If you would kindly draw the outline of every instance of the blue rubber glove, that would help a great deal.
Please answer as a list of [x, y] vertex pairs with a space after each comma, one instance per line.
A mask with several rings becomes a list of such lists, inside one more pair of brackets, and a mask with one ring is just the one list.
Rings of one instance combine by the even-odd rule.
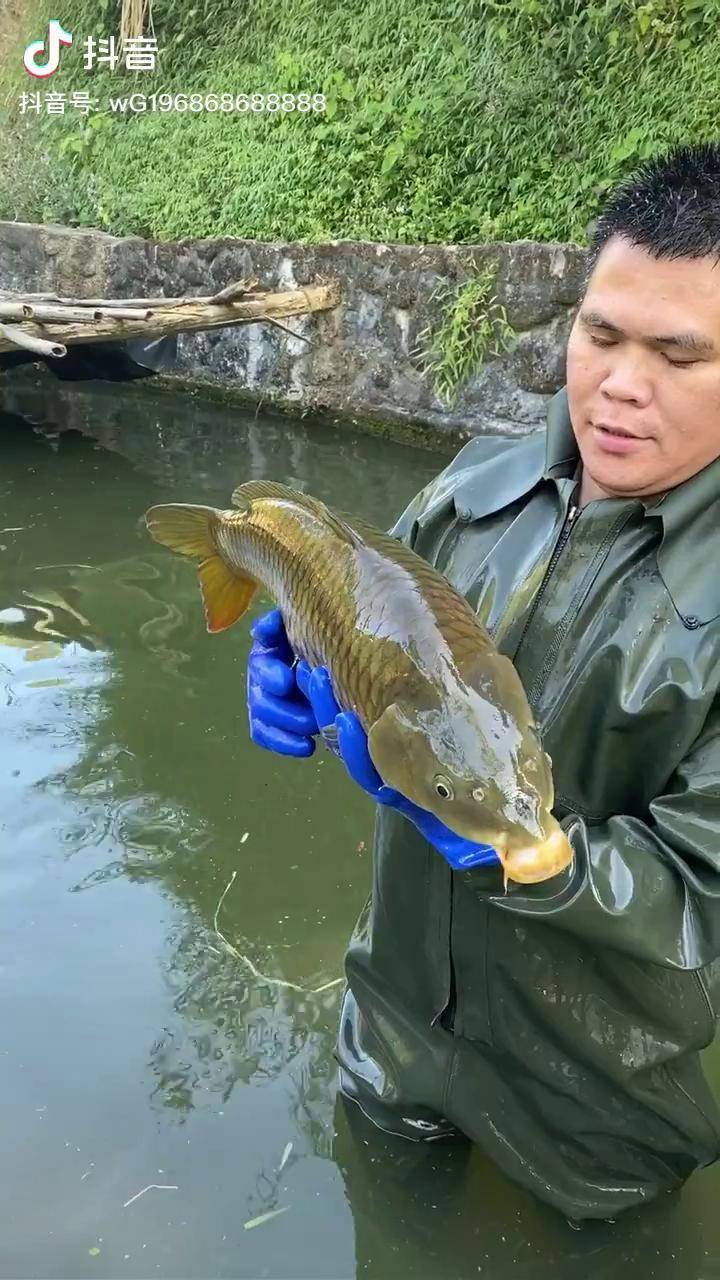
[[457, 835], [432, 813], [423, 809], [394, 789], [384, 784], [371, 759], [367, 744], [367, 736], [358, 717], [352, 712], [341, 710], [334, 696], [330, 674], [325, 667], [310, 668], [302, 659], [296, 667], [297, 684], [308, 699], [322, 732], [330, 728], [332, 737], [337, 737], [337, 751], [354, 781], [378, 803], [390, 807], [406, 816], [454, 869], [467, 869], [481, 865], [500, 864], [496, 851], [487, 845], [474, 843]]
[[248, 703], [251, 739], [265, 748], [293, 756], [309, 756], [315, 749], [315, 735], [324, 731], [325, 739], [341, 758], [354, 781], [376, 801], [404, 814], [455, 869], [467, 869], [481, 865], [500, 865], [496, 851], [487, 845], [478, 845], [457, 835], [436, 817], [383, 783], [372, 762], [367, 745], [367, 736], [355, 713], [342, 711], [334, 696], [330, 674], [325, 667], [312, 668], [302, 659], [293, 670], [293, 654], [286, 636], [280, 611], [274, 610], [255, 621], [252, 630], [254, 640], [248, 663]]
[[294, 655], [287, 638], [281, 613], [275, 609], [257, 619], [251, 629], [253, 640], [247, 667], [247, 700], [251, 741], [264, 748], [282, 754], [298, 757], [310, 756], [315, 751], [315, 738], [320, 731], [311, 706], [297, 687], [294, 668]]

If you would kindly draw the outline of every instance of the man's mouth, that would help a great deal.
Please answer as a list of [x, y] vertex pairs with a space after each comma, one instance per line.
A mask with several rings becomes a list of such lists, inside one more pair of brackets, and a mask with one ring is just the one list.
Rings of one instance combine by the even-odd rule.
[[633, 439], [641, 438], [634, 433], [622, 427], [616, 426], [600, 422], [593, 422], [592, 425], [597, 429], [609, 435]]
[[591, 420], [590, 423], [597, 447], [605, 454], [612, 455], [626, 455], [637, 453], [642, 445], [647, 443], [649, 437], [636, 434], [623, 427], [605, 422]]

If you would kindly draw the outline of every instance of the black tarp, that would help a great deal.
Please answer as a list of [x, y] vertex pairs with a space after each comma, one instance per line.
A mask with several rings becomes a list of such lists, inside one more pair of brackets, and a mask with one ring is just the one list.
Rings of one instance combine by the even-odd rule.
[[173, 334], [149, 340], [141, 339], [118, 342], [100, 342], [69, 346], [64, 357], [45, 357], [21, 349], [0, 353], [0, 372], [34, 362], [46, 365], [56, 377], [64, 381], [82, 381], [96, 379], [123, 382], [143, 378], [174, 366], [177, 355], [177, 335]]

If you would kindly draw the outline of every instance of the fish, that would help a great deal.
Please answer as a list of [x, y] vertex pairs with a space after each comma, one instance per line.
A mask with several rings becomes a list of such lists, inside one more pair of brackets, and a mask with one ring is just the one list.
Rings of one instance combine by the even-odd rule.
[[573, 849], [552, 811], [554, 800], [552, 761], [544, 748], [519, 675], [510, 659], [500, 653], [468, 602], [440, 572], [400, 541], [359, 518], [336, 511], [317, 498], [276, 481], [243, 482], [232, 492], [230, 509], [185, 503], [155, 504], [144, 515], [153, 540], [198, 562], [198, 574], [208, 632], [215, 633], [231, 627], [247, 610], [261, 587], [279, 606], [293, 652], [312, 666], [326, 666], [339, 705], [357, 715], [367, 735], [368, 752], [383, 782], [435, 816], [460, 837], [493, 847], [501, 861], [505, 882], [533, 883], [552, 878], [572, 863]]

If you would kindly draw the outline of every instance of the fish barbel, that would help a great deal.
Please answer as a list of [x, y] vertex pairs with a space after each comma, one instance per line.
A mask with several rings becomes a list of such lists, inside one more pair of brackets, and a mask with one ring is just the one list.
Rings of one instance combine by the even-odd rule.
[[493, 846], [502, 861], [506, 881], [529, 883], [547, 879], [571, 864], [572, 848], [552, 812], [554, 793], [550, 757], [543, 751], [519, 675], [510, 660], [499, 653], [469, 604], [438, 571], [400, 542], [358, 519], [339, 515], [315, 498], [276, 482], [255, 481], [239, 485], [232, 495], [233, 510], [186, 504], [156, 505], [146, 512], [147, 527], [155, 541], [197, 560], [208, 631], [223, 631], [243, 615], [261, 585], [280, 607], [292, 650], [312, 666], [326, 665], [340, 706], [356, 713], [367, 734], [369, 753], [382, 781], [430, 812], [463, 838]]

